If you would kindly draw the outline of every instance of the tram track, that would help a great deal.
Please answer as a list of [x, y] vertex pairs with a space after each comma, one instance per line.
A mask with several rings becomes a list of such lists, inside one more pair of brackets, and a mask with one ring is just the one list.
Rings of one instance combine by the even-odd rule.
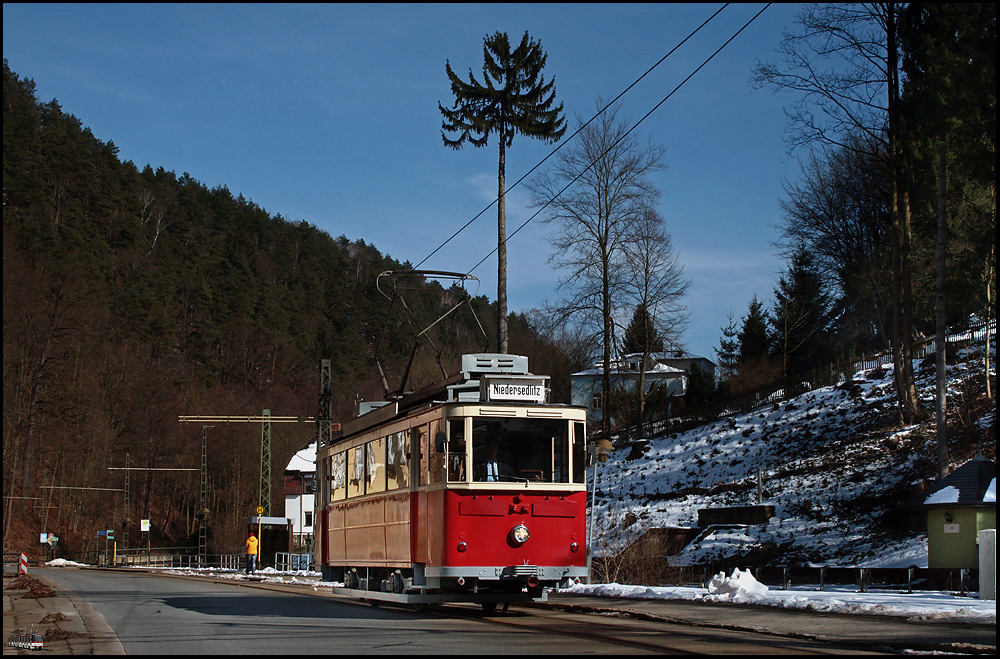
[[[531, 606], [512, 606], [507, 613], [485, 614], [471, 606], [451, 605], [435, 609], [437, 615], [459, 619], [477, 618], [487, 624], [516, 629], [528, 633], [559, 634], [578, 641], [586, 640], [595, 645], [585, 651], [599, 653], [604, 645], [611, 654], [640, 654], [644, 653], [698, 655], [729, 653], [752, 654], [797, 654], [826, 655], [850, 653], [859, 654], [885, 654], [877, 649], [831, 643], [804, 635], [790, 636], [773, 634], [766, 631], [694, 625], [676, 621], [667, 621], [639, 613], [616, 611], [571, 610]], [[572, 646], [567, 646], [567, 652], [579, 652]]]

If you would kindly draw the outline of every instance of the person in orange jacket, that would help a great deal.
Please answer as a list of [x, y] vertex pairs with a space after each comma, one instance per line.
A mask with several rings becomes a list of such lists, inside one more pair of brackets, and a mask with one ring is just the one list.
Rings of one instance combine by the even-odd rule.
[[258, 539], [255, 536], [253, 531], [251, 531], [246, 542], [246, 574], [253, 574], [257, 568], [257, 559], [259, 543]]

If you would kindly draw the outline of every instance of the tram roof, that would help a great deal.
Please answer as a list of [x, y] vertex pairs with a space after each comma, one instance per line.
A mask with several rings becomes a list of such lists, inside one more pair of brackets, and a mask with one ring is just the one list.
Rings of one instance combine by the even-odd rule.
[[[488, 353], [462, 355], [462, 370], [458, 373], [392, 400], [373, 404], [372, 409], [342, 424], [342, 430], [334, 435], [335, 440], [387, 422], [399, 416], [438, 405], [486, 402], [490, 403], [543, 405], [557, 407], [544, 401], [547, 396], [549, 375], [532, 375], [528, 370], [528, 360], [525, 356]], [[508, 400], [500, 401], [482, 397], [489, 383], [496, 383], [515, 390], [532, 391], [537, 400]]]

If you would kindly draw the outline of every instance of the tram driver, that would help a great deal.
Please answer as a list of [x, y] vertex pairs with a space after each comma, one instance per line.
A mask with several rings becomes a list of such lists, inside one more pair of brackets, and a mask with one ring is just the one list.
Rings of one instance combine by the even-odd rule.
[[475, 478], [476, 482], [490, 482], [509, 481], [516, 475], [512, 468], [507, 464], [498, 460], [498, 454], [499, 448], [495, 441], [490, 441], [486, 444], [485, 451], [485, 461], [481, 462], [476, 465]]

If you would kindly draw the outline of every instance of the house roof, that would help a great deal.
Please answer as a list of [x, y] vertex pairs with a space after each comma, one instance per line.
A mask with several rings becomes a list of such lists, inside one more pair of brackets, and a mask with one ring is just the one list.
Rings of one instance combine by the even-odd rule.
[[293, 456], [284, 470], [286, 471], [313, 472], [317, 470], [315, 466], [317, 451], [317, 447], [314, 441]]
[[[644, 371], [648, 374], [666, 374], [685, 375], [687, 371], [654, 360], [654, 363]], [[630, 357], [642, 356], [638, 353], [626, 355], [620, 359], [615, 359], [611, 361], [611, 374], [626, 375], [638, 372], [628, 370], [626, 365]], [[592, 368], [586, 370], [571, 374], [571, 376], [595, 376], [603, 373], [603, 364], [599, 362], [594, 364]]]
[[970, 460], [933, 485], [915, 504], [924, 507], [981, 506], [996, 505], [996, 464], [979, 456]]

